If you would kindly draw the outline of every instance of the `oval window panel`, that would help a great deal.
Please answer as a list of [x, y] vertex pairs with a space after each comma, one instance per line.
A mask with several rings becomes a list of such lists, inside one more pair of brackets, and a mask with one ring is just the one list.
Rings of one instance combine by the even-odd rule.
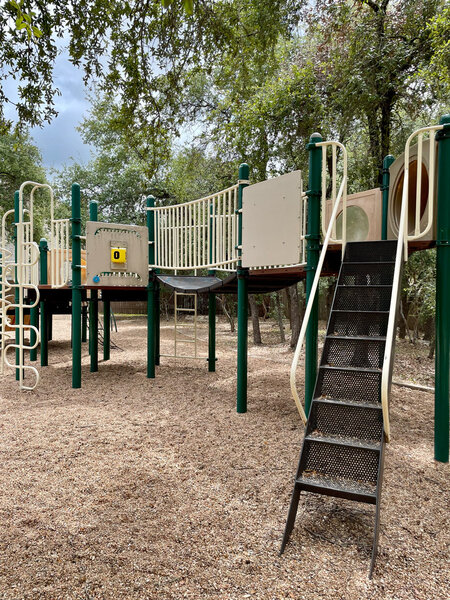
[[[366, 240], [369, 233], [369, 220], [365, 211], [360, 206], [349, 206], [347, 209], [347, 241], [362, 241]], [[338, 240], [342, 238], [342, 222], [343, 218], [341, 211], [336, 220], [336, 232]]]

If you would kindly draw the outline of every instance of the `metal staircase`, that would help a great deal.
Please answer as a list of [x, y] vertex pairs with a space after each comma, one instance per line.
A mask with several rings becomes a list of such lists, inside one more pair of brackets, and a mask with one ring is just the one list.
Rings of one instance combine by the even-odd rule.
[[333, 496], [375, 505], [375, 524], [370, 576], [373, 570], [377, 551], [379, 515], [385, 440], [381, 399], [382, 370], [391, 300], [397, 244], [395, 240], [379, 242], [355, 242], [347, 244], [337, 283], [313, 399], [307, 423], [289, 512], [281, 549], [283, 551], [293, 529], [301, 491]]

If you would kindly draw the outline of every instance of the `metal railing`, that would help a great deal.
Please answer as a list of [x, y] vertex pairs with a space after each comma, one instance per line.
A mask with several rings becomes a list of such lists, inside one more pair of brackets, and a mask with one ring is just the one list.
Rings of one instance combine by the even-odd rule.
[[[402, 265], [408, 258], [408, 241], [420, 239], [429, 233], [433, 224], [435, 167], [435, 136], [437, 131], [443, 128], [443, 124], [419, 129], [410, 135], [405, 145], [402, 199], [392, 292], [386, 338], [386, 343], [382, 369], [381, 397], [385, 437], [388, 442], [390, 438], [389, 405], [389, 391], [392, 369], [392, 355], [395, 336], [395, 328], [400, 289]], [[418, 136], [416, 194], [414, 216], [414, 234], [408, 235], [409, 175], [409, 161], [411, 141]], [[429, 141], [428, 199], [427, 197], [428, 207], [425, 226], [421, 230], [421, 222], [423, 218], [421, 214], [422, 186], [423, 137], [427, 132], [429, 136]]]
[[[330, 146], [332, 150], [331, 190], [333, 205], [333, 209], [325, 235], [323, 245], [306, 309], [292, 363], [290, 374], [290, 384], [292, 395], [304, 424], [308, 420], [297, 391], [296, 378], [297, 368], [309, 321], [318, 288], [327, 249], [330, 242], [342, 244], [342, 250], [344, 254], [346, 241], [346, 207], [347, 185], [347, 151], [341, 143], [333, 141], [315, 143], [316, 147], [322, 147], [322, 215], [324, 214], [326, 205], [326, 192], [327, 164], [326, 157], [327, 150]], [[341, 240], [336, 240], [335, 223], [342, 200], [343, 224]], [[336, 195], [337, 183], [337, 151], [338, 147], [342, 152], [342, 177], [338, 193]]]
[[150, 207], [146, 209], [155, 213], [155, 264], [149, 267], [172, 270], [188, 270], [205, 269], [232, 270], [237, 267], [238, 258], [238, 184], [212, 195], [186, 203], [164, 207]]

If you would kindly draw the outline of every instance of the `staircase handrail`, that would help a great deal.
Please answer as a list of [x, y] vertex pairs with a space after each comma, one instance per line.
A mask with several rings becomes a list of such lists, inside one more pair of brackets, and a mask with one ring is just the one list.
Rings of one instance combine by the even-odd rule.
[[[345, 201], [347, 182], [347, 151], [342, 143], [334, 141], [315, 143], [316, 147], [339, 147], [343, 153], [343, 175], [338, 194], [335, 200], [317, 267], [301, 328], [290, 371], [290, 382], [291, 392], [303, 423], [306, 424], [307, 418], [299, 397], [297, 392], [296, 379], [296, 373], [302, 347], [319, 284], [319, 282], [328, 246], [332, 237], [334, 227], [341, 200], [344, 200], [343, 205], [343, 211], [346, 212], [346, 205]], [[344, 251], [346, 239], [346, 232], [343, 226], [341, 243]], [[322, 160], [322, 175], [327, 164]], [[322, 195], [322, 210], [325, 210], [324, 198]]]
[[[444, 125], [439, 125], [421, 128], [412, 133], [405, 143], [402, 200], [394, 271], [391, 300], [389, 310], [389, 316], [387, 329], [385, 351], [382, 368], [381, 399], [385, 437], [386, 441], [390, 440], [389, 405], [389, 385], [391, 377], [391, 362], [395, 336], [395, 328], [400, 289], [402, 264], [408, 257], [408, 240], [418, 239], [428, 233], [432, 226], [433, 212], [434, 172], [434, 158], [435, 154], [434, 139], [436, 131], [442, 129]], [[416, 189], [416, 204], [414, 230], [414, 234], [409, 237], [407, 224], [408, 218], [409, 171], [409, 158], [411, 141], [419, 134], [418, 169], [417, 167], [418, 178]], [[428, 222], [424, 230], [420, 233], [420, 221], [421, 179], [422, 155], [422, 137], [427, 131], [430, 135], [430, 165], [428, 202], [429, 206], [427, 216]]]

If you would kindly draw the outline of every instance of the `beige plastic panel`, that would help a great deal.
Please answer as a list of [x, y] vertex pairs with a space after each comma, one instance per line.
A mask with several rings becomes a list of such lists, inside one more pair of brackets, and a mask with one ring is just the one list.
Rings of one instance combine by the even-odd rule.
[[300, 260], [301, 236], [301, 202], [302, 186], [301, 171], [295, 171], [288, 174], [246, 187], [243, 191], [243, 206], [242, 263], [243, 267], [255, 267], [297, 264]]
[[[86, 250], [87, 272], [86, 285], [91, 286], [145, 287], [148, 283], [148, 227], [138, 226], [92, 222], [88, 221], [86, 225]], [[125, 262], [115, 262], [111, 256], [115, 248], [120, 249], [125, 250], [126, 258]], [[98, 277], [99, 281], [94, 280]]]
[[[374, 241], [381, 240], [382, 206], [382, 194], [380, 188], [373, 189], [349, 195], [347, 198], [347, 241]], [[341, 203], [336, 222], [336, 235], [339, 240], [342, 234], [342, 203]], [[332, 212], [331, 200], [327, 200], [326, 205], [326, 227], [328, 227], [329, 219]]]
[[[404, 154], [401, 154], [390, 167], [390, 183], [389, 198], [388, 221], [388, 239], [397, 239], [398, 233], [402, 197], [404, 166]], [[410, 148], [409, 164], [408, 209], [408, 234], [414, 235], [417, 171], [418, 166], [417, 159], [418, 148], [417, 144]], [[430, 169], [429, 158], [429, 140], [424, 140], [422, 147], [422, 175], [421, 204], [420, 208], [421, 220], [421, 230], [423, 231], [427, 223], [428, 203], [430, 200], [428, 196], [428, 191], [429, 179], [428, 174]], [[426, 240], [436, 240], [436, 223], [437, 197], [436, 198], [437, 182], [435, 178], [434, 194], [434, 198], [431, 199], [434, 204], [433, 219], [433, 224], [429, 233], [421, 239]], [[438, 144], [436, 144], [436, 162], [435, 167], [437, 164]], [[435, 174], [437, 173], [437, 168], [435, 168]]]

